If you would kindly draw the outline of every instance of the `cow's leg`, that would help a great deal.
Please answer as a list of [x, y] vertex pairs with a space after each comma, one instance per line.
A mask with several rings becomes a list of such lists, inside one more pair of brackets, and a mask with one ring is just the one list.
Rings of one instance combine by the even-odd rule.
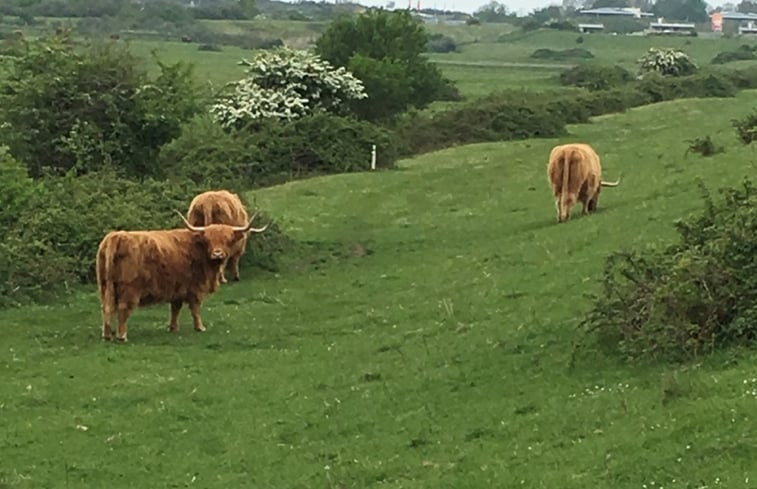
[[118, 325], [116, 337], [116, 341], [127, 342], [127, 321], [132, 311], [132, 307], [127, 304], [125, 305], [119, 305], [118, 312]]
[[231, 277], [233, 281], [240, 281], [239, 268], [239, 263], [241, 256], [237, 254], [235, 254], [230, 257], [229, 262], [231, 269], [232, 273], [232, 277]]
[[101, 308], [102, 316], [102, 338], [107, 341], [112, 341], [112, 329], [111, 325], [114, 312], [110, 306], [104, 306]]
[[595, 212], [597, 207], [599, 195], [601, 190], [601, 187], [599, 187], [596, 193], [593, 197], [589, 202], [588, 209], [591, 212]]
[[206, 330], [202, 322], [200, 311], [201, 305], [200, 301], [196, 299], [189, 301], [189, 306], [193, 319], [194, 325], [194, 329], [199, 332], [202, 332]]
[[225, 276], [225, 269], [227, 265], [228, 261], [228, 259], [223, 261], [222, 265], [220, 267], [220, 282], [223, 283], [227, 283], [227, 280]]
[[170, 322], [168, 327], [169, 331], [175, 331], [179, 329], [178, 321], [178, 317], [184, 301], [179, 300], [171, 302], [170, 309]]
[[561, 212], [560, 198], [558, 197], [556, 197], [555, 203], [557, 214], [557, 218], [558, 222], [560, 222], [562, 213]]

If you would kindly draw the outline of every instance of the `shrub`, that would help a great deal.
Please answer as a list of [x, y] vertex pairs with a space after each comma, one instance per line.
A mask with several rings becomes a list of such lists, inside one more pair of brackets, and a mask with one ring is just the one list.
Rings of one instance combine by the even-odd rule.
[[429, 35], [429, 38], [426, 51], [434, 53], [448, 53], [457, 51], [457, 45], [453, 38], [438, 33]]
[[[159, 229], [181, 227], [182, 223], [174, 211], [185, 212], [193, 196], [201, 189], [187, 181], [162, 181], [148, 180], [137, 182], [120, 178], [113, 170], [103, 170], [76, 177], [70, 174], [64, 177], [47, 176], [41, 179], [30, 188], [24, 183], [24, 191], [18, 193], [24, 200], [23, 209], [14, 217], [15, 223], [6, 229], [0, 241], [0, 305], [20, 303], [64, 292], [69, 286], [93, 281], [96, 248], [106, 233], [114, 229]], [[256, 245], [255, 257], [270, 267], [281, 250], [282, 239], [278, 227], [273, 227], [266, 231], [267, 237]], [[7, 189], [7, 184], [4, 180], [0, 185]]]
[[181, 136], [163, 148], [160, 160], [167, 173], [182, 175], [203, 186], [243, 189], [284, 182], [291, 179], [323, 174], [359, 171], [369, 169], [372, 144], [377, 145], [377, 167], [392, 167], [397, 156], [395, 146], [389, 131], [371, 123], [325, 113], [318, 113], [304, 116], [294, 121], [267, 120], [254, 131], [225, 131], [206, 117], [198, 117], [186, 126]]
[[214, 117], [225, 128], [239, 128], [253, 124], [258, 125], [267, 119], [291, 120], [318, 111], [344, 112], [343, 106], [347, 100], [366, 98], [362, 83], [343, 68], [334, 69], [330, 64], [307, 52], [283, 48], [273, 51], [260, 53], [251, 61], [244, 60], [239, 63], [247, 67], [247, 77], [230, 85], [231, 93], [224, 94], [210, 109]]
[[697, 153], [703, 156], [708, 157], [725, 151], [724, 147], [715, 145], [715, 144], [711, 139], [709, 135], [708, 135], [703, 138], [696, 138], [686, 141], [689, 145], [684, 156], [685, 156], [690, 152]]
[[222, 48], [219, 46], [215, 44], [209, 44], [205, 43], [207, 44], [201, 44], [198, 46], [198, 50], [201, 51], [221, 52]]
[[544, 59], [559, 60], [576, 58], [585, 59], [594, 58], [593, 54], [588, 50], [581, 48], [573, 48], [561, 50], [554, 50], [547, 48], [541, 48], [534, 51], [530, 56], [531, 58], [540, 59]]
[[726, 51], [718, 53], [711, 61], [712, 64], [722, 64], [735, 61], [744, 60], [750, 60], [757, 59], [757, 57], [751, 49], [743, 49], [743, 45], [742, 48], [732, 51]]
[[559, 76], [560, 84], [585, 88], [592, 90], [603, 90], [623, 85], [630, 82], [635, 78], [632, 74], [623, 68], [617, 65], [613, 66], [593, 65], [578, 65], [564, 71]]
[[532, 137], [553, 137], [564, 134], [566, 118], [555, 106], [550, 107], [533, 94], [526, 92], [506, 92], [491, 95], [468, 103], [460, 107], [429, 115], [422, 115], [416, 112], [407, 114], [395, 125], [395, 130], [403, 142], [401, 146], [404, 152], [414, 154], [460, 144], [488, 141], [499, 141], [521, 139]]
[[672, 48], [666, 48], [660, 49], [654, 48], [650, 48], [646, 54], [637, 61], [640, 63], [640, 73], [643, 74], [653, 72], [668, 76], [684, 76], [693, 74], [698, 68], [696, 64], [683, 52]]
[[699, 355], [720, 347], [737, 344], [753, 344], [757, 336], [757, 190], [746, 180], [741, 188], [724, 190], [725, 198], [717, 203], [705, 192], [705, 210], [700, 214], [678, 223], [679, 242], [667, 248], [615, 253], [607, 259], [602, 290], [585, 322], [585, 326], [597, 331], [599, 341], [604, 345], [630, 358], [649, 356], [680, 359]]
[[151, 80], [137, 68], [138, 64], [124, 45], [113, 43], [106, 43], [77, 46], [65, 34], [54, 38], [31, 41], [21, 55], [9, 57], [5, 76], [0, 77], [0, 142], [8, 145], [13, 155], [28, 166], [32, 176], [40, 177], [46, 168], [61, 173], [73, 169], [80, 174], [111, 166], [123, 174], [141, 178], [159, 173], [154, 163], [159, 146], [178, 135], [181, 123], [200, 109], [200, 96], [193, 84], [190, 68], [182, 64], [168, 65], [159, 62], [160, 74]]
[[733, 120], [732, 122], [737, 131], [738, 137], [743, 144], [750, 144], [757, 139], [757, 111], [753, 111], [753, 113], [741, 119]]

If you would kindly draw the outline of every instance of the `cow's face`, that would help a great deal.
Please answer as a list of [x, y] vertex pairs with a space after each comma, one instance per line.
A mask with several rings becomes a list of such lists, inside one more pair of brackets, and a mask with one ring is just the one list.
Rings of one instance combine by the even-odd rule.
[[261, 228], [256, 228], [252, 227], [252, 222], [255, 218], [255, 214], [245, 226], [231, 226], [223, 224], [213, 224], [206, 226], [192, 226], [183, 215], [179, 213], [187, 228], [194, 233], [198, 243], [206, 250], [208, 258], [213, 261], [223, 262], [229, 255], [232, 247], [247, 234], [253, 232], [263, 232], [270, 224], [270, 223]]
[[231, 250], [235, 243], [242, 239], [246, 233], [244, 231], [236, 230], [231, 226], [224, 225], [211, 225], [206, 227], [201, 231], [195, 231], [196, 238], [206, 251], [208, 258], [212, 261], [216, 261], [221, 262], [229, 256]]

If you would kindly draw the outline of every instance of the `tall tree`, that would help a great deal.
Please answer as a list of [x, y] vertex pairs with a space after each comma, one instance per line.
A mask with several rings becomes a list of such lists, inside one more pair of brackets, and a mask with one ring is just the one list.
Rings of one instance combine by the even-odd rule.
[[658, 0], [653, 7], [653, 11], [656, 15], [671, 20], [683, 20], [691, 22], [706, 22], [709, 18], [707, 12], [707, 5], [704, 0]]
[[757, 13], [757, 3], [749, 0], [742, 0], [736, 8], [737, 11], [743, 13]]

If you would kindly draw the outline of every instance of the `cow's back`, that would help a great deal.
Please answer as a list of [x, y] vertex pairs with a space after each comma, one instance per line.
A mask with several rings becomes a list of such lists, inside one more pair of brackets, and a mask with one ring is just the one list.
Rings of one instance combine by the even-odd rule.
[[223, 190], [218, 191], [210, 191], [197, 195], [190, 204], [188, 219], [191, 225], [200, 226], [206, 226], [212, 224], [224, 224], [236, 226], [241, 226], [247, 224], [248, 215], [240, 198], [236, 194]]

